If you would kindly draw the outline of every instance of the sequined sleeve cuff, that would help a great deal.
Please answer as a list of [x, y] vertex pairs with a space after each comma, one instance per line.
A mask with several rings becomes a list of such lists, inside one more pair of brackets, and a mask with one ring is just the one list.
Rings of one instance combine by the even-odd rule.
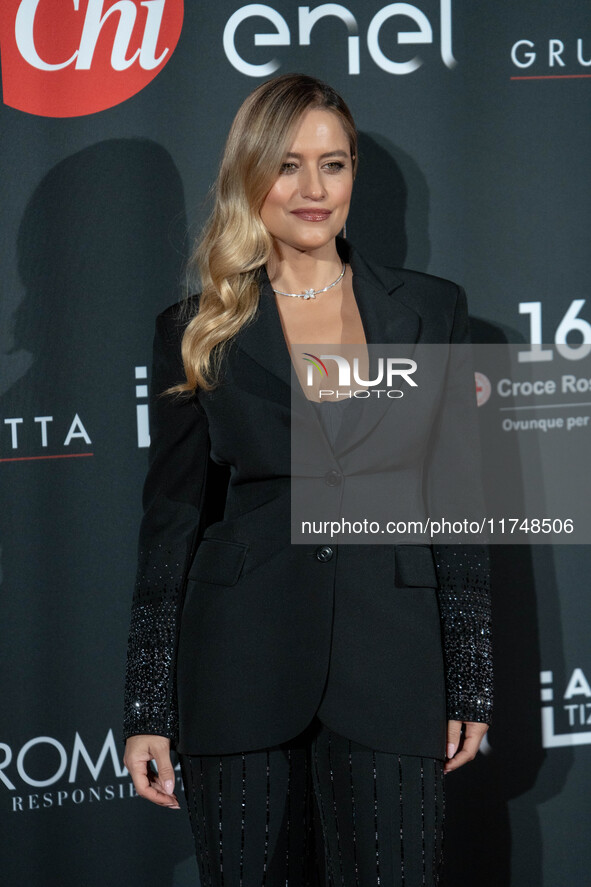
[[123, 739], [135, 734], [151, 734], [167, 736], [175, 746], [178, 737], [178, 717], [174, 687], [174, 662], [178, 621], [179, 589], [182, 573], [182, 563], [164, 563], [169, 559], [160, 551], [154, 556], [154, 552], [140, 553], [140, 560], [148, 564], [148, 576], [140, 567], [133, 601], [129, 635], [124, 706]]
[[491, 723], [493, 702], [493, 679], [490, 584], [490, 559], [486, 546], [476, 545], [455, 546], [454, 545], [433, 546], [440, 587], [438, 594], [442, 629], [446, 676], [447, 719]]

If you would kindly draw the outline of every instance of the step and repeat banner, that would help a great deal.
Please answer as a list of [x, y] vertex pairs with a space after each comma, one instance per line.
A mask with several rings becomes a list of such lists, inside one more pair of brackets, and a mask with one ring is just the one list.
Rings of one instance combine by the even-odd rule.
[[[591, 5], [587, 0], [500, 0], [494, 4], [455, 0], [390, 3], [362, 0], [306, 6], [282, 0], [261, 4], [159, 0], [3, 0], [0, 10], [2, 201], [0, 340], [0, 547], [2, 695], [0, 745], [0, 812], [4, 842], [2, 870], [7, 886], [184, 887], [199, 884], [187, 816], [154, 808], [136, 797], [122, 761], [122, 692], [141, 493], [149, 440], [147, 401], [154, 317], [191, 287], [183, 266], [208, 210], [207, 197], [230, 123], [241, 101], [259, 82], [280, 72], [301, 71], [331, 82], [349, 102], [360, 133], [360, 165], [347, 236], [370, 259], [451, 278], [467, 288], [474, 341], [520, 345], [535, 363], [555, 345], [563, 348], [577, 419], [567, 430], [579, 448], [591, 413], [591, 383], [578, 362], [591, 351], [590, 151]], [[590, 550], [588, 544], [541, 544], [539, 535], [530, 544], [493, 546], [496, 719], [475, 762], [447, 778], [447, 886], [585, 887], [591, 865], [587, 823], [591, 754]], [[509, 377], [495, 394], [534, 410], [539, 391], [516, 388]], [[507, 410], [502, 427], [509, 441], [540, 414]], [[548, 412], [547, 434], [568, 433], [555, 423], [560, 407]], [[479, 380], [487, 400], [485, 370]]]

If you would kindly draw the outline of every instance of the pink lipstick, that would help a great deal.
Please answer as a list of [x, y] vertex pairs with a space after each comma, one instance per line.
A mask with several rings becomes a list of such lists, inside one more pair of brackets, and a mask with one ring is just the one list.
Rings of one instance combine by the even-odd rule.
[[331, 211], [320, 209], [303, 209], [292, 211], [292, 214], [303, 220], [313, 222], [319, 222], [324, 221], [331, 215]]

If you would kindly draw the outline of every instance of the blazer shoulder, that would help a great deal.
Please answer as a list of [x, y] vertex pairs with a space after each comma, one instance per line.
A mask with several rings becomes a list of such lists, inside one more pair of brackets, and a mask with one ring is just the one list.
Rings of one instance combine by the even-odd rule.
[[403, 294], [408, 297], [417, 299], [435, 297], [445, 300], [455, 301], [458, 294], [462, 289], [458, 284], [451, 280], [421, 271], [410, 269], [392, 264], [379, 262], [364, 256], [358, 249], [351, 244], [347, 244], [348, 253], [337, 237], [341, 254], [351, 262], [354, 274], [358, 274], [375, 279], [391, 293], [396, 292], [396, 297], [400, 298]]
[[381, 279], [393, 297], [421, 316], [424, 320], [450, 331], [457, 326], [464, 327], [468, 314], [467, 298], [463, 287], [451, 280], [423, 272], [404, 268], [387, 266], [374, 267], [374, 271]]
[[403, 268], [389, 268], [390, 273], [396, 276], [403, 285], [397, 289], [397, 296], [403, 298], [407, 295], [416, 299], [431, 301], [436, 300], [442, 303], [454, 306], [460, 294], [464, 294], [463, 288], [454, 281], [424, 272]]
[[195, 293], [169, 306], [156, 317], [156, 324], [165, 334], [168, 341], [175, 344], [181, 341], [185, 330], [188, 324], [199, 311], [200, 293]]

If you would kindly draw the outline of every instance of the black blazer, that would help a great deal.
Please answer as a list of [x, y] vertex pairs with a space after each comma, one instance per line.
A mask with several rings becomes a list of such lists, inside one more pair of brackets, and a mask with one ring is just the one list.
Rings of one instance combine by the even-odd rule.
[[[491, 722], [492, 676], [488, 555], [485, 546], [334, 544], [330, 539], [295, 545], [290, 543], [290, 451], [291, 363], [271, 285], [263, 268], [257, 318], [233, 339], [223, 366], [222, 384], [213, 391], [186, 400], [158, 394], [184, 377], [180, 349], [184, 324], [175, 305], [157, 318], [151, 386], [151, 441], [128, 652], [124, 734], [153, 733], [167, 736], [180, 752], [195, 754], [231, 753], [274, 745], [296, 736], [316, 714], [333, 730], [375, 749], [444, 758], [446, 718]], [[339, 252], [352, 266], [354, 291], [368, 343], [469, 342], [467, 306], [464, 291], [454, 283], [422, 273], [370, 265], [344, 240], [338, 239]], [[341, 467], [327, 459], [326, 472]]]

